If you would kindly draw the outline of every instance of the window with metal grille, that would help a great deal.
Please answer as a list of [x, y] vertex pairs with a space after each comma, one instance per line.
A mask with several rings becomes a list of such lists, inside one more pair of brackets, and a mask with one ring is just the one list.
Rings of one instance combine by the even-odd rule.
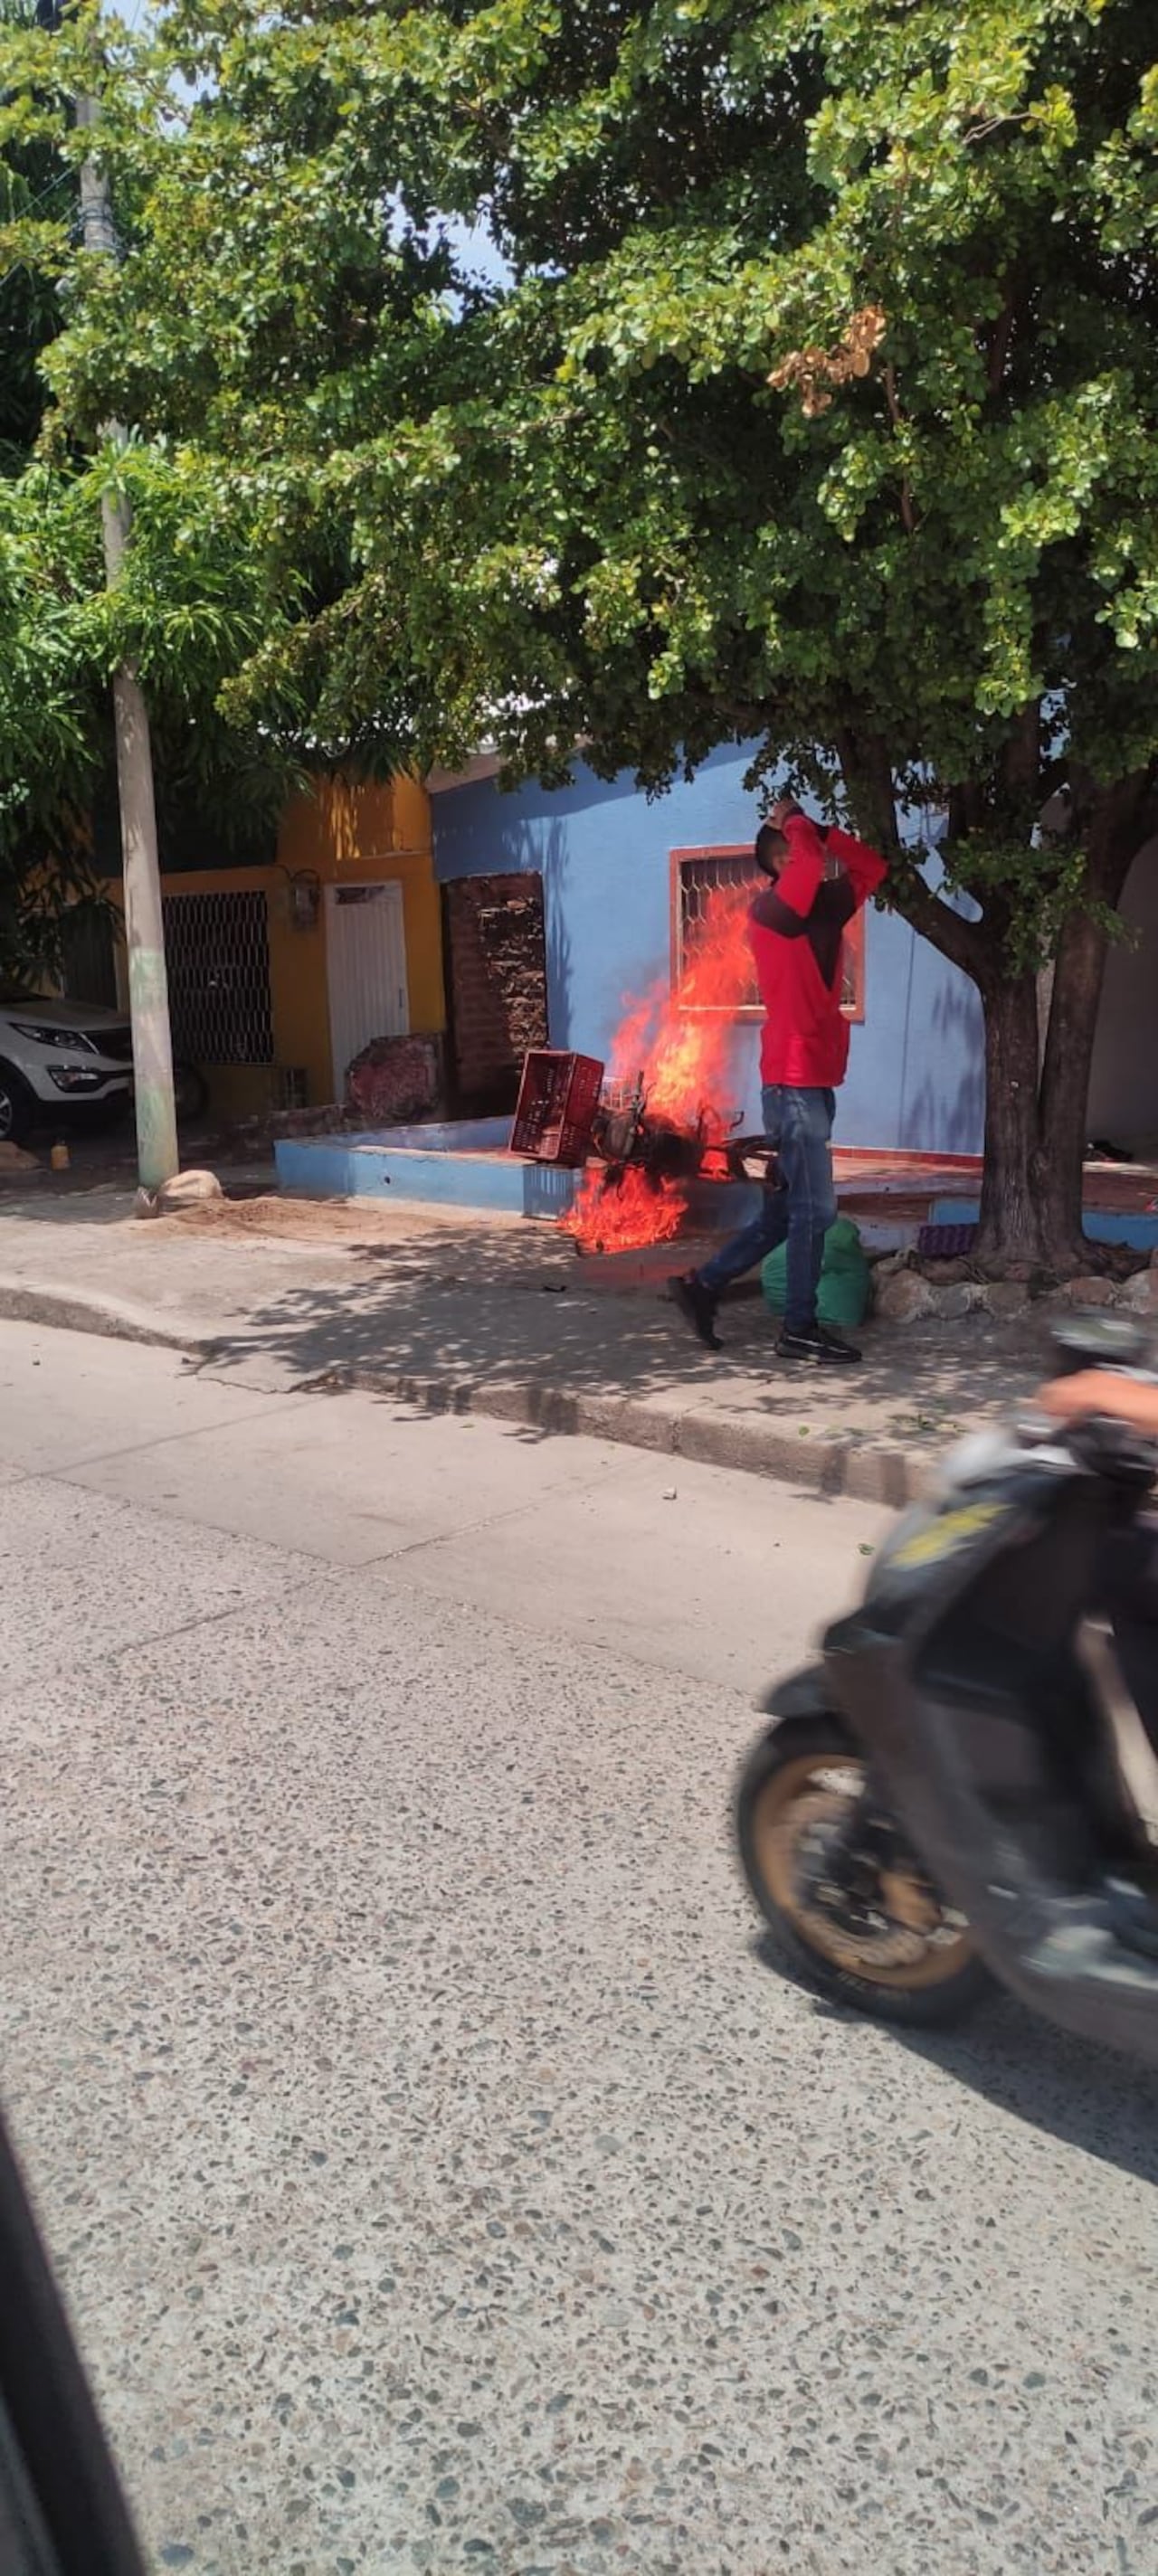
[[[672, 978], [678, 987], [686, 956], [690, 955], [712, 895], [716, 890], [751, 886], [753, 895], [769, 882], [756, 866], [750, 844], [672, 850], [671, 857], [672, 883]], [[856, 915], [847, 930], [844, 943], [842, 1009], [850, 1021], [864, 1019], [864, 910]], [[750, 984], [731, 1014], [739, 1019], [763, 1016], [754, 967]]]
[[263, 891], [168, 895], [162, 901], [174, 1054], [198, 1065], [258, 1065], [272, 1063], [274, 1054], [270, 990], [267, 899]]

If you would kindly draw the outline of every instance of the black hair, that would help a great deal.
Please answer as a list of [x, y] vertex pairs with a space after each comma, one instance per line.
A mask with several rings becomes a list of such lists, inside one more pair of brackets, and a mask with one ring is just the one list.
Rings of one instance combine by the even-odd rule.
[[789, 854], [789, 845], [785, 836], [777, 827], [766, 821], [760, 827], [756, 835], [754, 845], [754, 855], [756, 863], [763, 873], [773, 878], [777, 876]]

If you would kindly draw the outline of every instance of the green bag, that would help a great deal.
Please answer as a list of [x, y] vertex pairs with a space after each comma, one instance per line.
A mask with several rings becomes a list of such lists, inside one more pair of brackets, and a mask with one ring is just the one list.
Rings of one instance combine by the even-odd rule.
[[[819, 1321], [835, 1328], [854, 1328], [863, 1321], [868, 1309], [871, 1283], [869, 1266], [856, 1224], [848, 1217], [839, 1217], [826, 1234], [817, 1305]], [[766, 1257], [761, 1272], [764, 1297], [775, 1314], [782, 1315], [786, 1305], [786, 1245], [781, 1245]]]

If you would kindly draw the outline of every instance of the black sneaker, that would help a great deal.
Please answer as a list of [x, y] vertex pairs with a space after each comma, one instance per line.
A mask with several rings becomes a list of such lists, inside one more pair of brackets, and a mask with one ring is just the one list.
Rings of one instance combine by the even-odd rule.
[[777, 1344], [777, 1355], [792, 1362], [821, 1367], [842, 1367], [860, 1363], [862, 1356], [861, 1349], [846, 1342], [817, 1323], [800, 1332], [782, 1328]]
[[717, 1299], [711, 1291], [702, 1285], [695, 1273], [673, 1276], [669, 1283], [669, 1294], [702, 1344], [710, 1350], [720, 1351], [723, 1345], [715, 1329]]

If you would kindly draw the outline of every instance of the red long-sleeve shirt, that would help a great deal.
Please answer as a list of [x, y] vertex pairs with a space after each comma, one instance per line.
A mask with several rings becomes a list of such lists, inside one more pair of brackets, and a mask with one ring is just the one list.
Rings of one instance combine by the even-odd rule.
[[[848, 922], [882, 882], [888, 869], [879, 854], [851, 835], [833, 828], [824, 840], [807, 816], [792, 813], [783, 826], [790, 853], [777, 879], [755, 899], [750, 918], [750, 936], [766, 1019], [761, 1052], [761, 1075], [764, 1085], [834, 1088], [843, 1081], [848, 1059], [849, 1029], [841, 1008], [843, 934]], [[842, 874], [826, 879], [825, 861], [831, 855], [839, 860]]]

